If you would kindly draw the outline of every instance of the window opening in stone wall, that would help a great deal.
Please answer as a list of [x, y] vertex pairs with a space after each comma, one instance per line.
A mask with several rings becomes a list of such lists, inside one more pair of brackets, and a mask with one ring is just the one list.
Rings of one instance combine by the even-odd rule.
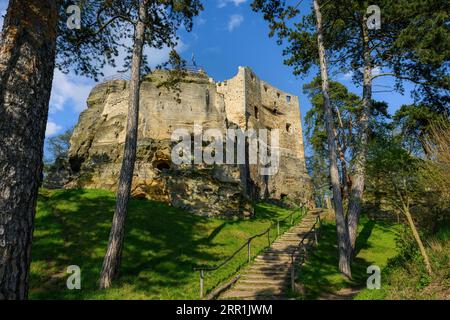
[[170, 162], [167, 160], [159, 160], [154, 162], [153, 166], [160, 171], [163, 172], [170, 170]]
[[257, 120], [259, 116], [259, 111], [257, 107], [254, 107], [254, 111], [255, 117]]
[[288, 104], [289, 103], [291, 102], [291, 96], [287, 95], [289, 96], [286, 96], [286, 100]]
[[291, 132], [291, 125], [292, 124], [288, 123], [286, 125], [286, 130], [287, 132]]

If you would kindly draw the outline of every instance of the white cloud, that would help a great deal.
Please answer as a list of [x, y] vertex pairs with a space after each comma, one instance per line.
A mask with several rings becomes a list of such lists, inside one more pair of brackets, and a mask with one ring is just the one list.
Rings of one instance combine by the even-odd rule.
[[376, 76], [380, 74], [381, 74], [382, 71], [380, 67], [377, 66], [373, 68], [372, 71], [372, 76]]
[[[149, 48], [148, 46], [144, 48], [144, 52], [147, 56], [150, 67], [153, 68], [163, 63], [168, 61], [171, 48], [165, 46], [163, 49], [159, 49]], [[106, 77], [117, 74], [119, 71], [123, 70], [123, 65], [125, 58], [128, 54], [125, 49], [119, 49], [119, 56], [115, 58], [116, 63], [116, 67], [109, 66], [105, 66], [102, 71]], [[186, 44], [180, 38], [175, 48], [179, 54], [185, 51], [190, 47]], [[127, 39], [123, 44], [127, 47], [131, 47], [132, 45], [131, 39]]]
[[61, 111], [63, 111], [66, 104], [71, 103], [73, 106], [73, 110], [77, 112], [83, 111], [86, 107], [86, 100], [93, 86], [93, 82], [84, 78], [71, 75], [67, 75], [56, 69], [55, 68], [50, 105], [50, 113], [55, 113]]
[[202, 25], [206, 24], [207, 20], [201, 16], [199, 16], [196, 20], [196, 25]]
[[6, 15], [8, 6], [9, 5], [9, 1], [7, 0], [0, 0], [0, 30], [2, 29], [4, 20], [4, 16]]
[[[94, 84], [93, 80], [71, 74], [65, 74], [55, 68], [50, 105], [50, 113], [62, 112], [69, 102], [73, 106], [73, 110], [77, 112], [83, 111], [87, 106], [86, 101]], [[171, 49], [166, 47], [160, 50], [146, 47], [145, 52], [148, 56], [151, 67], [158, 65], [167, 61]], [[126, 52], [124, 49], [116, 59], [117, 67], [106, 66], [103, 70], [104, 76], [110, 76], [115, 74], [119, 71], [123, 69], [123, 63], [126, 56]], [[185, 51], [188, 46], [180, 40], [176, 48], [180, 52]]]
[[60, 132], [63, 128], [63, 127], [50, 120], [47, 123], [46, 131], [45, 136], [48, 137], [54, 136], [56, 134]]
[[234, 3], [235, 6], [238, 6], [243, 3], [247, 2], [247, 0], [218, 0], [218, 6], [219, 8], [223, 8], [227, 6], [230, 3]]
[[244, 21], [244, 17], [242, 15], [238, 14], [233, 14], [232, 16], [231, 14], [228, 24], [228, 31], [231, 32], [236, 28], [240, 26]]
[[4, 10], [0, 10], [0, 29], [4, 28], [3, 27], [4, 17], [6, 15], [6, 11]]
[[[149, 61], [151, 67], [153, 68], [158, 65], [162, 63], [167, 62], [169, 58], [169, 54], [171, 50], [171, 48], [167, 47], [162, 48], [164, 49], [160, 49], [148, 48], [147, 46], [147, 48], [144, 52], [147, 54]], [[186, 44], [180, 39], [175, 49], [178, 53], [182, 53], [182, 52], [186, 51], [189, 46]]]
[[[342, 75], [342, 80], [351, 80], [355, 74], [354, 71], [350, 70]], [[380, 74], [381, 74], [382, 70], [379, 66], [377, 66], [372, 69], [372, 76], [376, 76]], [[358, 72], [363, 73], [364, 71], [364, 67], [363, 69], [362, 67], [358, 69]]]
[[352, 79], [352, 78], [354, 74], [354, 72], [353, 71], [350, 71], [346, 72], [343, 76], [343, 80], [348, 80]]

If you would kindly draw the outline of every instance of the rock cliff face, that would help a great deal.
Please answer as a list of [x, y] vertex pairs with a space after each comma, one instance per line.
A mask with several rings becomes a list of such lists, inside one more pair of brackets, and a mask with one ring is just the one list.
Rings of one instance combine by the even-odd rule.
[[[297, 202], [311, 204], [311, 188], [309, 178], [306, 173], [301, 132], [300, 112], [297, 98], [286, 94], [257, 79], [249, 68], [240, 68], [238, 75], [227, 83], [216, 83], [203, 72], [189, 73], [175, 86], [166, 86], [172, 79], [167, 71], [157, 71], [146, 77], [141, 86], [141, 100], [137, 160], [134, 174], [132, 196], [167, 202], [199, 215], [228, 217], [235, 216], [250, 216], [253, 211], [251, 202], [260, 198], [281, 199], [288, 197]], [[93, 89], [87, 101], [88, 107], [81, 115], [72, 137], [69, 158], [71, 177], [66, 188], [91, 188], [116, 189], [121, 166], [127, 113], [128, 83], [121, 79], [100, 84]], [[171, 139], [173, 132], [179, 128], [195, 133], [194, 125], [203, 127], [203, 132], [209, 129], [217, 129], [225, 135], [228, 128], [238, 128], [245, 130], [252, 128], [281, 128], [280, 143], [281, 159], [278, 173], [273, 176], [260, 176], [259, 165], [235, 164], [174, 164], [171, 154], [176, 142]]]

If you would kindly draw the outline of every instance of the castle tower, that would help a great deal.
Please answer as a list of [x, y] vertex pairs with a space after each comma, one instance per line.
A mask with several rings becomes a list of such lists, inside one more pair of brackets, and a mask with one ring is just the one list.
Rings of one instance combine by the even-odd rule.
[[[169, 86], [173, 82], [169, 71], [155, 71], [144, 79], [141, 86], [141, 98], [137, 158], [133, 182], [133, 195], [170, 203], [198, 214], [212, 216], [245, 216], [251, 214], [251, 200], [264, 198], [280, 200], [287, 197], [298, 203], [310, 203], [312, 199], [310, 180], [306, 172], [303, 146], [299, 104], [298, 97], [281, 91], [258, 78], [251, 69], [240, 67], [238, 73], [234, 78], [217, 84], [203, 72], [190, 72], [173, 87]], [[116, 190], [123, 151], [125, 133], [129, 84], [123, 80], [115, 80], [100, 84], [93, 89], [88, 99], [88, 109], [82, 113], [71, 140], [69, 158], [72, 175], [67, 188], [99, 188]], [[202, 126], [204, 131], [208, 129], [217, 129], [225, 135], [229, 128], [246, 129], [278, 129], [280, 133], [280, 162], [277, 174], [265, 177], [260, 174], [261, 164], [234, 165], [220, 164], [208, 165], [202, 164], [176, 165], [171, 158], [171, 152], [175, 144], [171, 137], [175, 130], [184, 129], [193, 133], [195, 124]]]

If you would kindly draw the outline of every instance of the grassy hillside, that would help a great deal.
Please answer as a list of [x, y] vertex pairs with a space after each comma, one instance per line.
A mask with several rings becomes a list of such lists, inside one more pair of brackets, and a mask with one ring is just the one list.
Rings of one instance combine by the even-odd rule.
[[377, 265], [382, 269], [386, 266], [389, 259], [395, 257], [398, 253], [395, 242], [396, 232], [401, 226], [394, 224], [369, 220], [363, 215], [360, 222], [356, 248], [356, 256], [352, 265], [352, 272], [353, 278], [351, 281], [341, 275], [338, 269], [338, 254], [336, 242], [337, 236], [335, 223], [328, 221], [324, 222], [321, 229], [321, 234], [318, 247], [314, 249], [304, 267], [300, 270], [299, 281], [304, 287], [304, 294], [301, 298], [311, 299], [315, 299], [323, 297], [330, 293], [334, 293], [345, 288], [362, 288], [366, 286], [366, 282], [369, 275], [366, 272], [369, 265]]
[[[256, 216], [250, 220], [228, 221], [198, 217], [184, 211], [158, 202], [143, 200], [131, 200], [127, 224], [122, 266], [122, 276], [111, 289], [103, 291], [97, 290], [98, 282], [103, 256], [106, 250], [115, 201], [114, 195], [108, 191], [96, 190], [51, 191], [43, 190], [40, 194], [38, 203], [32, 254], [30, 299], [197, 299], [199, 295], [199, 275], [192, 270], [195, 265], [204, 264], [212, 266], [220, 262], [237, 249], [248, 237], [264, 230], [274, 221], [289, 214], [290, 210], [266, 204], [256, 205]], [[208, 290], [230, 277], [246, 260], [246, 250], [224, 268], [206, 275], [205, 285]], [[70, 290], [66, 289], [67, 269], [71, 264], [80, 266], [82, 274], [82, 290]], [[255, 240], [252, 247], [254, 256], [267, 245], [267, 236]], [[295, 217], [300, 217], [300, 211]]]
[[[359, 234], [357, 241], [357, 253], [352, 265], [353, 278], [351, 282], [340, 274], [337, 266], [338, 262], [335, 224], [331, 222], [325, 222], [322, 227], [319, 245], [310, 255], [309, 259], [300, 271], [299, 282], [303, 284], [304, 294], [297, 297], [305, 299], [341, 299], [341, 298], [362, 300], [385, 299], [389, 300], [424, 299], [450, 299], [450, 229], [445, 227], [432, 238], [424, 238], [431, 261], [434, 273], [431, 277], [427, 274], [421, 256], [413, 239], [408, 239], [406, 246], [400, 234], [405, 234], [403, 230], [408, 230], [407, 226], [392, 223], [369, 220], [364, 215], [360, 221]], [[381, 289], [377, 290], [366, 289], [367, 269], [371, 265], [378, 265], [381, 269]]]
[[390, 260], [388, 264], [382, 271], [382, 285], [380, 290], [370, 290], [366, 289], [360, 292], [355, 299], [386, 299], [393, 300], [418, 299], [422, 300], [435, 299], [450, 299], [450, 230], [447, 226], [443, 226], [440, 231], [431, 237], [425, 238], [425, 240], [433, 271], [432, 277], [427, 273], [421, 256], [417, 250], [415, 243], [411, 241], [412, 247], [406, 247], [401, 250], [398, 256]]

